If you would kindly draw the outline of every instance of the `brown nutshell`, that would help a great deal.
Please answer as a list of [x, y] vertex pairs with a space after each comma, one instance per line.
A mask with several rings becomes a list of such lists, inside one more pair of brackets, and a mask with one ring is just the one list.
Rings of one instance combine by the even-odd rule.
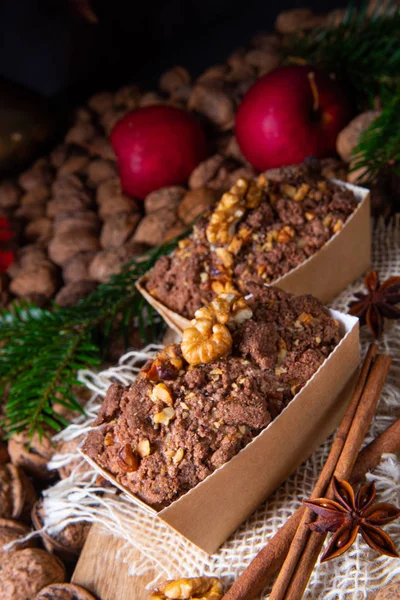
[[34, 600], [96, 600], [92, 594], [85, 589], [78, 585], [69, 583], [56, 583], [45, 587], [35, 596]]

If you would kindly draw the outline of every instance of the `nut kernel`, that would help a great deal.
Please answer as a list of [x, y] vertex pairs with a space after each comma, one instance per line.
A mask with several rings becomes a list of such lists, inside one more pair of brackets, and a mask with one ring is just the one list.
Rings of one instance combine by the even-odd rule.
[[153, 422], [157, 424], [161, 424], [167, 426], [168, 426], [169, 422], [175, 417], [175, 410], [171, 407], [166, 407], [160, 412], [156, 413], [153, 417]]
[[148, 456], [149, 456], [151, 452], [150, 443], [148, 439], [144, 439], [138, 442], [136, 449], [137, 453], [141, 458]]
[[153, 402], [160, 401], [170, 406], [173, 404], [173, 399], [170, 390], [166, 384], [162, 383], [158, 383], [153, 389], [150, 397]]

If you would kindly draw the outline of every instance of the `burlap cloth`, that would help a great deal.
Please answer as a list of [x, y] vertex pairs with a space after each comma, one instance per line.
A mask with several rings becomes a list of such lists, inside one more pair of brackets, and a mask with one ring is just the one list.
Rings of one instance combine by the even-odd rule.
[[[78, 462], [71, 475], [45, 492], [46, 527], [50, 532], [59, 530], [68, 522], [84, 519], [103, 523], [105, 528], [126, 541], [118, 559], [129, 562], [131, 574], [140, 574], [153, 567], [161, 579], [206, 574], [221, 577], [227, 585], [232, 582], [299, 505], [302, 499], [309, 497], [333, 440], [329, 439], [262, 505], [211, 558], [160, 521], [136, 506], [123, 494], [116, 497], [115, 490], [98, 488], [95, 473], [90, 469], [82, 470], [82, 460], [76, 453], [54, 456], [52, 467], [57, 468], [73, 460]], [[377, 556], [358, 536], [358, 540], [347, 554], [334, 561], [316, 567], [305, 595], [306, 599], [366, 599], [371, 591], [391, 581], [400, 581], [400, 560]], [[131, 352], [122, 357], [116, 366], [100, 373], [81, 372], [79, 377], [94, 393], [88, 407], [88, 415], [79, 419], [56, 438], [70, 441], [86, 432], [110, 383], [117, 380], [126, 385], [133, 381], [140, 366], [157, 348], [153, 346], [138, 352]], [[386, 322], [385, 334], [381, 342], [381, 349], [393, 357], [393, 365], [379, 405], [378, 411], [367, 437], [367, 443], [399, 416], [400, 400], [400, 322]], [[373, 246], [373, 266], [380, 274], [382, 281], [391, 275], [400, 274], [400, 219], [396, 218], [386, 225], [381, 221], [374, 227]], [[367, 479], [375, 480], [380, 500], [400, 504], [400, 461], [395, 455], [386, 455], [378, 468]], [[333, 308], [345, 311], [354, 293], [364, 287], [361, 278], [341, 294], [332, 304]], [[385, 528], [400, 547], [400, 534], [398, 524], [394, 523]], [[364, 327], [361, 334], [362, 352], [373, 339]], [[137, 548], [141, 553], [141, 559], [137, 559]], [[268, 598], [268, 591], [261, 598]]]

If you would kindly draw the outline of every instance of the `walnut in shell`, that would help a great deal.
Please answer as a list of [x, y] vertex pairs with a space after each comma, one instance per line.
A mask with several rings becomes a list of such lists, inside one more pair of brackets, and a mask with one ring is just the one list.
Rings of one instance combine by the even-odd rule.
[[45, 298], [52, 298], [58, 287], [58, 279], [56, 271], [53, 265], [49, 264], [45, 264], [27, 269], [21, 269], [10, 284], [10, 288], [11, 292], [20, 297], [31, 298], [35, 296], [41, 296]]
[[188, 225], [192, 224], [198, 217], [213, 206], [218, 199], [220, 195], [217, 191], [204, 186], [187, 192], [178, 207], [178, 216], [182, 222]]
[[102, 248], [107, 249], [121, 247], [133, 233], [141, 218], [140, 213], [136, 212], [132, 213], [117, 213], [108, 218], [104, 224], [101, 232], [100, 241]]
[[232, 128], [234, 122], [235, 110], [235, 105], [230, 96], [217, 85], [212, 82], [204, 82], [193, 87], [188, 105], [189, 109], [199, 113], [208, 118], [218, 129], [227, 130]]
[[86, 279], [87, 280], [75, 281], [69, 283], [60, 289], [54, 299], [56, 304], [63, 307], [71, 307], [76, 305], [78, 301], [86, 297], [96, 289], [97, 285], [94, 281]]
[[96, 129], [91, 123], [80, 121], [70, 128], [65, 137], [65, 144], [75, 144], [80, 145], [93, 139], [96, 133]]
[[114, 99], [112, 93], [107, 91], [103, 91], [105, 92], [100, 92], [93, 95], [88, 101], [88, 105], [90, 109], [99, 114], [102, 114], [111, 108], [112, 108]]
[[203, 161], [193, 170], [188, 182], [190, 189], [196, 189], [205, 186], [210, 181], [214, 179], [222, 165], [225, 159], [221, 154], [216, 154]]
[[371, 110], [361, 113], [356, 117], [339, 133], [336, 144], [336, 148], [338, 153], [342, 159], [347, 162], [350, 162], [352, 158], [352, 153], [358, 144], [360, 136], [382, 112], [379, 111]]
[[58, 170], [58, 175], [73, 174], [83, 174], [91, 159], [86, 155], [81, 156], [70, 156], [65, 162]]
[[52, 220], [48, 218], [43, 216], [36, 219], [30, 222], [27, 226], [25, 230], [25, 235], [28, 240], [44, 244], [48, 242], [51, 238], [53, 229], [53, 225]]
[[64, 264], [63, 269], [63, 279], [66, 284], [76, 281], [86, 280], [90, 279], [89, 274], [89, 265], [96, 255], [96, 251], [90, 251], [86, 252], [80, 252], [75, 255]]
[[26, 432], [20, 432], [12, 436], [8, 443], [8, 449], [12, 463], [18, 467], [23, 468], [27, 473], [44, 480], [49, 480], [52, 476], [52, 472], [48, 472], [47, 465], [55, 452], [55, 448], [50, 439], [45, 436], [40, 437], [36, 432], [30, 440]]
[[297, 8], [281, 12], [278, 16], [275, 23], [275, 29], [282, 34], [292, 34], [301, 31], [308, 30], [320, 25], [323, 25], [325, 21], [325, 17], [322, 15], [315, 15], [310, 8]]
[[85, 226], [79, 226], [72, 230], [66, 232], [58, 233], [56, 235], [51, 241], [48, 248], [49, 254], [50, 257], [55, 264], [62, 266], [72, 257], [79, 252], [88, 251], [95, 251], [100, 249], [100, 246], [98, 238], [96, 234]]
[[180, 186], [172, 186], [168, 187], [162, 188], [150, 193], [145, 199], [144, 203], [146, 215], [147, 214], [163, 209], [168, 209], [175, 212], [179, 204], [186, 192], [186, 189]]
[[141, 254], [147, 249], [147, 245], [131, 241], [120, 248], [114, 248], [102, 251], [97, 254], [89, 266], [89, 275], [91, 279], [101, 282], [106, 282], [110, 276], [119, 273], [122, 266], [132, 258]]
[[190, 83], [190, 75], [188, 71], [184, 67], [176, 66], [164, 72], [160, 77], [159, 86], [162, 91], [168, 94], [172, 95], [177, 89]]
[[90, 186], [97, 187], [101, 182], [106, 181], [117, 176], [117, 168], [115, 162], [108, 160], [100, 158], [96, 158], [90, 162], [87, 168], [88, 183]]
[[10, 550], [3, 550], [4, 546], [13, 542], [15, 542], [26, 535], [30, 533], [31, 529], [26, 525], [15, 520], [0, 518], [0, 557], [7, 552], [15, 552], [15, 551], [30, 547], [35, 547], [37, 544], [36, 540], [32, 538], [30, 540], [16, 544]]
[[4, 181], [0, 185], [0, 208], [12, 208], [18, 205], [21, 196], [21, 192], [19, 188], [13, 183]]
[[0, 518], [5, 518], [20, 519], [24, 521], [29, 521], [29, 516], [33, 505], [36, 500], [36, 494], [30, 481], [22, 470], [11, 463], [0, 465]]
[[68, 441], [60, 441], [57, 446], [57, 454], [64, 455], [66, 459], [68, 458], [72, 459], [68, 463], [58, 469], [58, 472], [61, 479], [66, 479], [71, 475], [72, 471], [77, 470], [80, 472], [86, 472], [91, 470], [89, 463], [78, 454], [77, 450], [83, 440], [87, 436], [82, 435]]
[[54, 583], [44, 588], [35, 596], [34, 600], [96, 600], [94, 596], [84, 588], [78, 585], [70, 583]]
[[175, 224], [177, 220], [176, 214], [168, 209], [162, 209], [149, 214], [142, 219], [137, 227], [132, 239], [135, 243], [145, 244], [149, 246], [157, 246], [162, 243], [167, 233]]
[[[86, 540], [90, 528], [90, 524], [86, 522], [76, 522], [68, 525], [57, 534], [51, 535], [45, 531], [40, 532], [42, 540], [44, 546], [48, 552], [53, 553], [60, 557], [63, 561], [68, 562], [74, 561], [81, 551]], [[36, 530], [41, 530], [44, 524], [43, 504], [39, 500], [32, 509], [32, 521]]]
[[44, 587], [52, 583], [61, 582], [65, 580], [65, 569], [63, 564], [58, 558], [39, 548], [28, 548], [4, 555], [2, 559], [2, 567], [0, 571], [0, 596], [2, 600], [27, 600], [33, 598]]

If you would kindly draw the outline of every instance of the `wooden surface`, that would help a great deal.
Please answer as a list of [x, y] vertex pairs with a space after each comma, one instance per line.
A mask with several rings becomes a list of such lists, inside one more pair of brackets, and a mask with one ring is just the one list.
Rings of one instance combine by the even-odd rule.
[[145, 586], [155, 577], [155, 573], [151, 571], [142, 576], [135, 577], [128, 575], [128, 565], [117, 559], [118, 550], [124, 543], [101, 529], [101, 525], [92, 525], [92, 527], [78, 562], [72, 579], [73, 583], [79, 584], [91, 592], [100, 600], [148, 600], [149, 593]]

